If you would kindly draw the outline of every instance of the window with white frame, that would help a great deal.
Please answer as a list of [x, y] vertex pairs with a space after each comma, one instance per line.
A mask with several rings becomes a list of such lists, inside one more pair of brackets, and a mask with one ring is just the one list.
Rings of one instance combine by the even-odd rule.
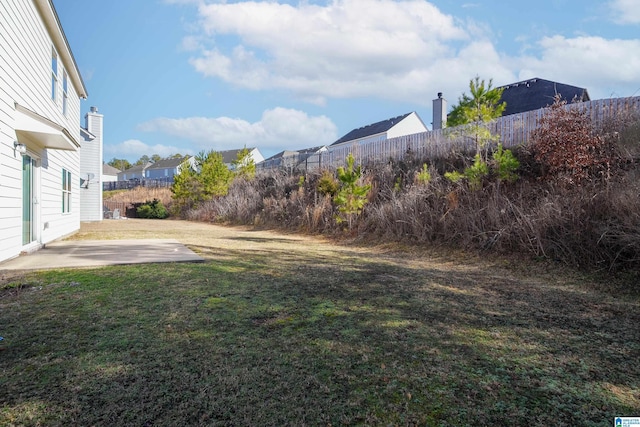
[[51, 74], [51, 99], [56, 101], [56, 93], [58, 77], [58, 58], [57, 54], [52, 47], [52, 51]]
[[63, 70], [63, 101], [62, 110], [64, 115], [66, 116], [67, 112], [68, 92], [67, 93], [68, 83], [68, 78], [66, 70]]
[[67, 213], [71, 212], [71, 172], [63, 168], [62, 171], [62, 212]]

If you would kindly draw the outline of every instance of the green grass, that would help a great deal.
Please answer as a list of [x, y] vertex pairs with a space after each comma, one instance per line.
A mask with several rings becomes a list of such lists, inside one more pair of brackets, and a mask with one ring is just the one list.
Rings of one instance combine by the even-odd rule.
[[0, 335], [5, 337], [0, 354], [0, 425], [80, 425], [113, 426], [240, 425], [263, 426], [306, 425], [385, 425], [457, 426], [468, 425], [611, 426], [614, 416], [640, 416], [640, 301], [635, 293], [613, 296], [595, 284], [582, 283], [575, 277], [546, 276], [542, 279], [506, 271], [414, 265], [403, 258], [356, 251], [306, 252], [301, 248], [297, 254], [287, 250], [252, 251], [232, 250], [210, 256], [205, 264], [141, 265], [32, 273], [5, 285], [0, 294]]

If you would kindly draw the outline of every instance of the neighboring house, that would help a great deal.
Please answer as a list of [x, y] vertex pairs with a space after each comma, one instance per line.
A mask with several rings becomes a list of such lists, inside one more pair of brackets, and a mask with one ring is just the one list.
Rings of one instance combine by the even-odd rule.
[[153, 162], [148, 162], [144, 164], [135, 165], [124, 171], [118, 173], [118, 181], [141, 180], [146, 179], [146, 170]]
[[[233, 162], [237, 160], [238, 155], [244, 148], [240, 149], [229, 150], [223, 151], [219, 151], [223, 158], [223, 162], [231, 169], [233, 169]], [[258, 148], [247, 148], [249, 151], [249, 158], [253, 160], [254, 164], [257, 164], [264, 161], [264, 156], [260, 152]]]
[[185, 157], [165, 159], [156, 162], [148, 166], [145, 170], [145, 178], [153, 180], [162, 180], [168, 182], [173, 182], [173, 177], [180, 173], [181, 169], [185, 167], [190, 167], [195, 170], [195, 158], [190, 156], [185, 156]]
[[503, 113], [503, 116], [541, 109], [549, 106], [553, 104], [555, 96], [560, 95], [562, 99], [570, 103], [575, 99], [582, 101], [589, 101], [590, 99], [587, 89], [565, 84], [537, 78], [527, 80], [499, 87], [504, 89], [501, 100], [506, 102], [506, 107]]
[[375, 123], [355, 129], [351, 131], [335, 142], [329, 148], [330, 150], [338, 146], [345, 146], [349, 144], [363, 144], [382, 141], [393, 138], [424, 132], [429, 131], [416, 112], [412, 112], [400, 116]]
[[99, 114], [96, 107], [91, 107], [90, 111], [85, 115], [86, 128], [81, 130], [82, 139], [80, 153], [80, 221], [99, 221], [103, 219], [102, 175], [103, 163], [103, 115]]
[[80, 151], [82, 140], [80, 129], [80, 98], [87, 98], [87, 91], [51, 0], [0, 1], [0, 82], [0, 261], [16, 257], [21, 253], [35, 250], [47, 243], [78, 231], [80, 227]]
[[101, 180], [104, 184], [104, 182], [117, 182], [118, 178], [118, 173], [122, 172], [118, 169], [108, 164], [104, 163], [103, 162], [102, 169], [102, 178]]
[[318, 156], [313, 155], [328, 151], [327, 146], [318, 146], [295, 151], [285, 150], [274, 155], [266, 159], [258, 165], [260, 167], [264, 169], [276, 168], [291, 169], [301, 168], [306, 169], [309, 165], [306, 163], [313, 163], [314, 167], [318, 162]]

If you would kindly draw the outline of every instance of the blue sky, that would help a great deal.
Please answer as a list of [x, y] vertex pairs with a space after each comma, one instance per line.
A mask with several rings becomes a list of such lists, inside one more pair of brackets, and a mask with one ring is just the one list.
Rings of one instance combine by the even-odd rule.
[[640, 2], [636, 0], [539, 0], [535, 2], [484, 0], [465, 2], [449, 0], [220, 1], [198, 0], [53, 0], [89, 93], [89, 99], [82, 102], [82, 115], [95, 105], [105, 117], [105, 161], [114, 157], [135, 161], [142, 155], [196, 154], [200, 151], [256, 147], [267, 157], [285, 149], [298, 149], [331, 143], [352, 129], [416, 110], [429, 129], [432, 121], [431, 102], [440, 91], [452, 106], [475, 76], [492, 80], [498, 86], [537, 77], [587, 88], [592, 99], [640, 95]]

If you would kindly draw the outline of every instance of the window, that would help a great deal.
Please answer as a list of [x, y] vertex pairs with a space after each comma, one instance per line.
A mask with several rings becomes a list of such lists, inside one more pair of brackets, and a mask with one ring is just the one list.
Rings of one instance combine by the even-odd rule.
[[63, 168], [62, 171], [62, 213], [69, 213], [71, 210], [71, 172]]
[[56, 52], [52, 48], [52, 61], [51, 68], [52, 66], [51, 88], [51, 99], [55, 101], [56, 99], [57, 78], [58, 64], [58, 57]]
[[67, 112], [67, 107], [68, 95], [67, 91], [68, 83], [68, 77], [66, 71], [67, 70], [63, 70], [63, 103], [62, 110], [64, 115], [66, 116]]

